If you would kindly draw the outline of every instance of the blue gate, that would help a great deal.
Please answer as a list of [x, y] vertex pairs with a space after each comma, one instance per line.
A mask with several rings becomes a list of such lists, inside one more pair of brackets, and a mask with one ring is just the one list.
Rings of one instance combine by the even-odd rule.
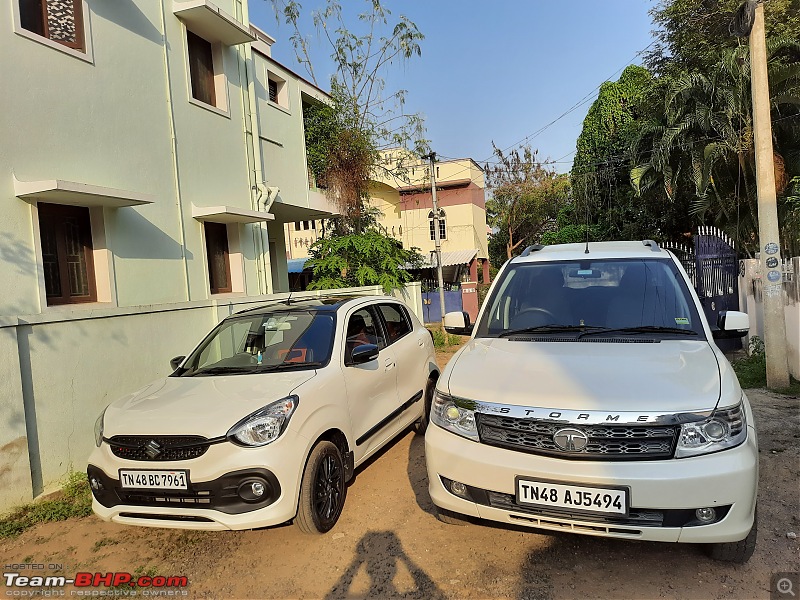
[[[425, 323], [440, 323], [442, 319], [439, 295], [437, 290], [432, 292], [423, 292], [422, 297], [424, 320]], [[461, 291], [444, 291], [445, 301], [445, 312], [461, 311], [463, 305]]]

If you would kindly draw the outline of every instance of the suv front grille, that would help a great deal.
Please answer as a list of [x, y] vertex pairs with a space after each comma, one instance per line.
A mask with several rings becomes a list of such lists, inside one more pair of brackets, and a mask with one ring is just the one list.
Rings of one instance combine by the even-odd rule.
[[[672, 458], [678, 435], [679, 426], [647, 425], [575, 425], [530, 419], [475, 413], [480, 440], [484, 444], [541, 455], [556, 456], [560, 458], [582, 460], [647, 460]], [[553, 437], [557, 431], [566, 427], [578, 429], [588, 435], [588, 443], [582, 451], [565, 451], [556, 446]]]
[[[119, 458], [136, 461], [176, 461], [193, 459], [203, 455], [208, 449], [210, 442], [207, 438], [200, 436], [137, 436], [117, 435], [108, 440], [112, 453]], [[162, 451], [155, 456], [148, 455], [145, 449], [147, 444], [152, 441], [156, 442]]]

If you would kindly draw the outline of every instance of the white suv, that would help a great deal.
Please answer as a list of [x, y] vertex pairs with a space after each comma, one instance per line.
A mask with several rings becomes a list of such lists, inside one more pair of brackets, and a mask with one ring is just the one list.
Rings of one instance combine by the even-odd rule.
[[332, 528], [340, 516], [353, 470], [415, 421], [423, 431], [438, 372], [431, 335], [404, 304], [389, 297], [336, 298], [275, 303], [235, 314], [222, 321], [188, 357], [176, 357], [173, 374], [109, 405], [97, 421], [95, 433], [96, 448], [90, 457], [87, 472], [93, 495], [93, 509], [101, 518], [124, 524], [213, 530], [255, 528], [293, 520], [306, 533], [324, 533]]
[[708, 544], [715, 559], [746, 562], [755, 547], [758, 452], [753, 415], [730, 364], [714, 342], [714, 337], [738, 337], [750, 326], [746, 314], [729, 310], [712, 330], [684, 269], [675, 257], [650, 240], [533, 247], [501, 268], [473, 328], [464, 313], [449, 313], [444, 320], [449, 332], [473, 334], [471, 340], [450, 360], [437, 385], [425, 444], [430, 494], [444, 522], [463, 522], [464, 515], [519, 525], [618, 538]]

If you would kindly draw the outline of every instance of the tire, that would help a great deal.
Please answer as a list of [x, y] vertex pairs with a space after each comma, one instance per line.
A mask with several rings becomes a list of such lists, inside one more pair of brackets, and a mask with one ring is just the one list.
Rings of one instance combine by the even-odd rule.
[[752, 528], [745, 539], [736, 542], [718, 543], [710, 544], [708, 550], [711, 558], [715, 560], [740, 564], [746, 563], [752, 555], [755, 549], [757, 538], [757, 511], [756, 511]]
[[436, 507], [437, 514], [436, 515], [438, 520], [448, 525], [463, 526], [471, 524], [471, 521], [465, 516], [443, 509]]
[[312, 450], [306, 464], [303, 474], [295, 523], [301, 531], [310, 534], [324, 534], [332, 529], [340, 517], [346, 497], [345, 470], [340, 450], [336, 445], [328, 441], [320, 441]]
[[435, 389], [436, 381], [432, 379], [429, 379], [423, 396], [424, 402], [423, 414], [413, 425], [414, 432], [418, 435], [424, 435], [427, 429], [430, 417], [430, 413], [433, 394]]

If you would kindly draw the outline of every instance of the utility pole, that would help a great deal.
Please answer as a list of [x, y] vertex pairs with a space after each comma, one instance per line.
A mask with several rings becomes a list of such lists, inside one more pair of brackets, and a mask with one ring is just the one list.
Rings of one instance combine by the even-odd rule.
[[761, 271], [764, 276], [762, 280], [767, 386], [774, 389], [784, 389], [789, 387], [788, 358], [785, 321], [778, 220], [771, 123], [764, 21], [764, 9], [763, 0], [756, 4], [752, 30], [749, 37], [751, 65], [751, 89], [752, 93], [758, 205], [759, 239]]
[[422, 157], [429, 159], [432, 194], [433, 216], [434, 236], [437, 274], [439, 290], [440, 305], [442, 324], [444, 327], [445, 305], [443, 277], [442, 269], [441, 248], [441, 241], [439, 225], [439, 211], [437, 195], [435, 167], [436, 153], [432, 152]]

